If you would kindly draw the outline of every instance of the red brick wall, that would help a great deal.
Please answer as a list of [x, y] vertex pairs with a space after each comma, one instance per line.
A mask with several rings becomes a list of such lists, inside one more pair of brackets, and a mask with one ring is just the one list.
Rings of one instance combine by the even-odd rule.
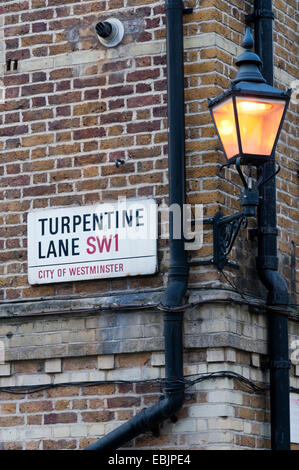
[[[14, 383], [19, 374], [29, 374], [36, 385], [44, 377], [44, 359], [62, 359], [64, 374], [77, 367], [76, 361], [94, 361], [107, 344], [92, 324], [97, 318], [73, 326], [75, 312], [63, 316], [66, 337], [61, 340], [58, 322], [54, 327], [46, 314], [42, 301], [49, 301], [46, 311], [56, 309], [58, 299], [69, 300], [164, 290], [166, 283], [169, 256], [166, 239], [159, 240], [159, 272], [154, 276], [30, 286], [27, 279], [27, 215], [29, 210], [84, 205], [113, 200], [120, 196], [157, 199], [158, 204], [168, 201], [168, 176], [165, 18], [163, 1], [141, 0], [82, 1], [78, 0], [10, 0], [0, 4], [0, 76], [6, 88], [5, 104], [0, 104], [0, 274], [1, 339], [8, 345], [9, 364], [13, 366], [5, 384]], [[236, 72], [235, 62], [245, 30], [245, 14], [252, 12], [252, 2], [235, 0], [189, 0], [184, 6], [194, 6], [193, 14], [184, 16], [187, 200], [191, 204], [204, 204], [204, 216], [213, 216], [220, 207], [228, 215], [239, 209], [239, 194], [233, 187], [217, 177], [218, 168], [224, 161], [207, 108], [207, 98], [216, 96], [226, 89]], [[109, 385], [100, 390], [71, 386], [66, 389], [60, 388], [24, 396], [2, 394], [0, 423], [5, 430], [18, 428], [18, 433], [2, 445], [6, 448], [80, 448], [86, 445], [88, 436], [93, 439], [113, 428], [113, 422], [125, 420], [141, 406], [147, 405], [160, 394], [156, 389], [148, 394], [134, 386], [129, 390]], [[264, 399], [244, 393], [232, 409], [231, 422], [213, 415], [202, 417], [198, 406], [213, 399], [197, 388], [190, 396], [180, 414], [181, 427], [175, 428], [168, 424], [158, 440], [145, 436], [136, 440], [135, 446], [203, 448], [230, 447], [269, 448], [269, 416]], [[298, 302], [298, 193], [296, 125], [297, 101], [292, 98], [277, 150], [281, 170], [277, 178], [277, 195], [279, 270], [286, 278], [293, 303]], [[266, 320], [251, 313], [244, 318], [239, 306], [232, 303], [230, 311], [210, 309], [203, 325], [201, 316], [190, 319], [185, 340], [189, 350], [217, 348], [217, 341], [234, 349], [238, 357], [234, 366], [240, 373], [249, 374], [249, 352], [263, 344], [259, 353], [266, 354]], [[284, 89], [289, 88], [297, 77], [295, 1], [274, 0], [275, 85]], [[232, 253], [232, 259], [240, 264], [240, 271], [226, 271], [238, 287], [257, 296], [265, 294], [257, 278], [255, 267], [256, 241], [249, 240], [247, 231], [242, 231]], [[124, 41], [116, 48], [104, 49], [93, 32], [96, 22], [113, 16], [119, 18], [125, 25]], [[197, 289], [231, 287], [213, 266], [191, 268], [189, 283], [190, 293]], [[138, 345], [138, 353], [161, 350], [152, 331], [162, 332], [161, 324], [156, 319], [149, 332], [144, 324]], [[206, 226], [203, 248], [190, 252], [190, 260], [209, 259], [212, 255], [212, 233]], [[195, 352], [188, 372], [194, 374], [200, 370], [201, 353]], [[211, 370], [224, 367], [233, 368], [223, 352], [223, 361], [209, 366]], [[123, 350], [128, 354], [137, 343], [134, 334]], [[260, 364], [251, 379], [261, 380]], [[129, 361], [129, 357], [120, 352], [117, 361]], [[119, 157], [126, 163], [117, 168], [114, 161]], [[226, 176], [237, 181], [236, 173], [230, 170]], [[80, 362], [79, 370], [84, 373], [90, 368]], [[294, 319], [293, 338], [298, 336], [297, 324]], [[85, 425], [100, 425], [89, 432]], [[234, 315], [239, 321], [229, 323]], [[238, 346], [231, 346], [237, 337]], [[94, 363], [90, 370], [98, 371]], [[210, 298], [216, 295], [211, 289]], [[141, 371], [144, 363], [138, 362]]]
[[[36, 287], [28, 287], [26, 268], [26, 216], [29, 209], [88, 204], [115, 199], [120, 196], [135, 197], [154, 197], [160, 203], [167, 198], [167, 128], [165, 50], [165, 20], [163, 2], [141, 1], [126, 2], [77, 2], [10, 1], [1, 6], [6, 51], [5, 62], [18, 60], [18, 70], [6, 71], [6, 65], [2, 64], [6, 93], [6, 103], [0, 106], [1, 185], [0, 200], [3, 227], [0, 234], [2, 270], [1, 295], [3, 300], [70, 294], [77, 295], [129, 289], [163, 286], [167, 262], [164, 241], [159, 244], [160, 273], [147, 279], [130, 279]], [[244, 32], [244, 17], [251, 7], [248, 3], [232, 2], [221, 0], [205, 0], [189, 15], [184, 17], [186, 93], [186, 154], [188, 203], [204, 205], [204, 215], [211, 216], [223, 205], [229, 213], [239, 208], [238, 195], [230, 185], [216, 177], [219, 164], [224, 162], [207, 108], [207, 98], [215, 96], [228, 86], [235, 73], [234, 63]], [[296, 106], [292, 101], [278, 147], [277, 157], [283, 168], [277, 180], [280, 268], [287, 279], [294, 299], [296, 288], [296, 248], [298, 228], [298, 205], [295, 130]], [[276, 19], [274, 26], [276, 78], [276, 85], [285, 88], [296, 76], [294, 3], [274, 2]], [[109, 16], [119, 17], [124, 23], [126, 32], [122, 45], [110, 51], [99, 44], [93, 29], [97, 21]], [[241, 262], [242, 269], [236, 280], [242, 288], [250, 290], [248, 277], [255, 281], [254, 256], [246, 256], [256, 249], [244, 233], [232, 255]], [[206, 283], [225, 282], [212, 267], [192, 270], [190, 285], [194, 287]], [[191, 252], [192, 260], [211, 255], [212, 243], [211, 233], [206, 232], [204, 246], [199, 252]], [[117, 158], [125, 159], [125, 165], [116, 168], [113, 161]]]

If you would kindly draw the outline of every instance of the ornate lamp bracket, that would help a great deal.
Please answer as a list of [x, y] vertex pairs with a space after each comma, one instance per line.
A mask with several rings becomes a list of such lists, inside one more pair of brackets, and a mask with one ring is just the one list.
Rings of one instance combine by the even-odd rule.
[[241, 228], [246, 228], [248, 224], [248, 217], [256, 217], [256, 209], [259, 204], [259, 188], [268, 181], [274, 177], [279, 172], [280, 168], [278, 163], [275, 172], [266, 179], [258, 178], [254, 185], [251, 174], [251, 168], [249, 168], [249, 174], [247, 180], [241, 169], [240, 163], [240, 159], [237, 159], [235, 164], [244, 188], [232, 181], [227, 179], [222, 175], [222, 171], [225, 167], [229, 167], [232, 163], [227, 163], [221, 166], [218, 173], [218, 176], [237, 187], [240, 191], [240, 202], [242, 210], [230, 216], [223, 216], [222, 212], [217, 212], [213, 217], [209, 218], [203, 219], [203, 224], [208, 225], [212, 225], [213, 229], [213, 259], [190, 262], [190, 266], [206, 265], [213, 264], [221, 271], [226, 265], [239, 270], [239, 265], [231, 262], [228, 257], [233, 247], [235, 241]]

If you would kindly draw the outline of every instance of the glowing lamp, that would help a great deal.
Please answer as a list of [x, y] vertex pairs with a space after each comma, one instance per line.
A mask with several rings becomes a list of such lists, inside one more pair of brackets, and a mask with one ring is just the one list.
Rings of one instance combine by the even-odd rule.
[[237, 59], [236, 64], [239, 68], [238, 74], [232, 82], [231, 89], [214, 99], [209, 101], [209, 109], [227, 161], [233, 163], [240, 157], [240, 164], [251, 164], [258, 165], [274, 158], [274, 153], [290, 98], [290, 91], [282, 91], [267, 84], [259, 69], [262, 62], [258, 55], [250, 51], [253, 46], [253, 40], [248, 27], [242, 46], [247, 50]]

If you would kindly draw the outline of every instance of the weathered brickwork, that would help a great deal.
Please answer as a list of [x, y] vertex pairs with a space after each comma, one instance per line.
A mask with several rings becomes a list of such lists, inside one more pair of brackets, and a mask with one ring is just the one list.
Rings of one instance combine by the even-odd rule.
[[[63, 374], [51, 374], [52, 379], [60, 378], [58, 382], [63, 384], [67, 374], [68, 385], [50, 387], [50, 379], [46, 389], [32, 393], [23, 393], [16, 395], [0, 391], [1, 400], [0, 433], [3, 449], [81, 449], [130, 418], [144, 407], [154, 404], [163, 393], [161, 385], [157, 379], [163, 377], [164, 367], [162, 351], [157, 353], [127, 354], [121, 356], [109, 357], [110, 363], [102, 362], [102, 357], [69, 358], [62, 361]], [[201, 450], [208, 449], [270, 449], [270, 420], [268, 392], [254, 392], [233, 378], [210, 378], [210, 379], [188, 387], [184, 406], [177, 416], [180, 420], [174, 424], [166, 421], [158, 438], [148, 434], [139, 437], [124, 448], [173, 448]], [[225, 360], [230, 370], [239, 373], [248, 378], [253, 378], [256, 384], [263, 386], [267, 378], [267, 374], [260, 371], [260, 355], [237, 351], [227, 348], [216, 348], [207, 353], [205, 349], [196, 349], [186, 354], [184, 373], [189, 380], [200, 374], [225, 370]], [[46, 365], [43, 360], [37, 361], [20, 361], [14, 364], [14, 374], [20, 383], [36, 383]], [[96, 381], [98, 369], [102, 364], [107, 380], [117, 377], [119, 381], [126, 377], [127, 383], [115, 383], [88, 384], [88, 377]], [[155, 376], [156, 381], [147, 378], [147, 382], [142, 382], [142, 377]], [[86, 382], [84, 386], [77, 385], [79, 381]]]
[[[5, 449], [83, 449], [90, 443], [119, 425], [144, 407], [154, 404], [162, 394], [161, 384], [149, 381], [143, 384], [138, 377], [145, 374], [146, 369], [157, 371], [157, 377], [163, 375], [164, 368], [155, 356], [147, 353], [123, 355], [117, 359], [113, 372], [118, 372], [119, 377], [126, 375], [128, 383], [81, 386], [73, 385], [63, 386], [33, 393], [17, 395], [1, 392], [1, 440]], [[160, 437], [154, 437], [150, 434], [142, 435], [127, 447], [146, 448], [182, 448], [193, 449], [234, 448], [269, 448], [269, 414], [266, 394], [252, 393], [232, 379], [222, 378], [203, 382], [188, 388], [184, 406], [178, 414], [179, 421], [175, 425], [167, 421], [161, 431]], [[196, 350], [185, 357], [185, 372], [186, 376], [204, 372], [219, 370], [224, 366], [211, 356], [206, 358], [206, 350]], [[98, 365], [97, 358], [91, 356], [87, 359], [70, 358], [63, 361], [64, 375], [68, 374], [68, 382], [77, 382], [95, 371]], [[224, 358], [225, 354], [236, 362], [230, 369], [247, 371], [249, 375], [254, 375], [256, 369], [251, 366], [250, 353], [237, 353], [233, 359], [231, 351], [221, 348], [213, 352]], [[15, 375], [30, 377], [33, 381], [35, 376], [39, 376], [43, 365], [42, 361], [31, 361], [28, 367], [24, 361], [16, 364]]]
[[[162, 394], [165, 363], [161, 313], [154, 308], [145, 310], [142, 315], [138, 310], [125, 311], [115, 310], [104, 312], [104, 305], [101, 313], [76, 313], [76, 318], [58, 314], [19, 319], [3, 317], [0, 326], [0, 334], [6, 345], [6, 364], [0, 366], [1, 427], [0, 440], [4, 449], [78, 449], [84, 447], [131, 417], [135, 413], [157, 401]], [[226, 449], [243, 448], [270, 448], [269, 408], [267, 386], [269, 382], [269, 371], [266, 365], [267, 353], [267, 317], [261, 313], [250, 313], [248, 306], [232, 304], [226, 306], [220, 301], [188, 309], [185, 315], [184, 338], [184, 377], [190, 382], [204, 375], [223, 371], [240, 375], [265, 390], [256, 391], [231, 377], [210, 378], [187, 386], [185, 403], [175, 424], [165, 423], [158, 439], [149, 434], [138, 437], [129, 447], [146, 448]], [[299, 387], [299, 368], [294, 363], [291, 370], [291, 387]], [[290, 322], [290, 344], [299, 337], [298, 322]], [[16, 395], [12, 392], [16, 386], [25, 388], [29, 392]], [[43, 389], [32, 393], [32, 386]]]
[[[5, 363], [0, 365], [0, 387], [65, 385], [20, 395], [0, 391], [0, 446], [5, 449], [80, 449], [131, 417], [134, 413], [158, 400], [163, 388], [160, 382], [164, 378], [162, 315], [155, 307], [166, 286], [169, 255], [167, 239], [158, 240], [159, 271], [152, 276], [30, 286], [27, 277], [27, 215], [29, 210], [84, 205], [115, 200], [120, 196], [155, 199], [160, 205], [168, 201], [167, 101], [165, 22], [164, 2], [149, 0], [5, 0], [0, 3], [0, 75], [5, 87], [5, 103], [0, 106], [0, 339], [5, 346]], [[240, 52], [245, 29], [245, 15], [252, 12], [252, 2], [235, 0], [189, 0], [184, 4], [195, 9], [184, 17], [187, 203], [203, 204], [204, 216], [210, 217], [220, 209], [227, 215], [239, 209], [239, 193], [233, 186], [217, 177], [218, 168], [224, 161], [207, 108], [207, 100], [227, 89], [236, 72], [235, 61]], [[195, 379], [198, 374], [231, 370], [263, 387], [269, 383], [268, 370], [263, 368], [267, 355], [267, 317], [261, 307], [265, 292], [257, 277], [255, 266], [257, 243], [243, 230], [230, 256], [241, 266], [239, 271], [227, 270], [226, 275], [239, 289], [251, 293], [253, 297], [236, 296], [226, 278], [211, 266], [191, 267], [189, 283], [189, 301], [200, 304], [184, 314], [185, 375]], [[269, 393], [250, 392], [231, 377], [202, 381], [187, 389], [186, 401], [176, 424], [165, 423], [159, 438], [141, 436], [129, 445], [141, 448], [184, 448], [189, 449], [270, 448]], [[293, 94], [277, 149], [277, 160], [282, 167], [277, 179], [277, 205], [279, 270], [287, 280], [292, 303], [299, 303], [298, 257], [299, 217], [298, 211], [297, 102]], [[274, 85], [280, 88], [298, 87], [298, 66], [296, 50], [296, 0], [274, 0]], [[123, 22], [126, 34], [117, 48], [103, 48], [94, 32], [95, 23], [114, 16]], [[191, 261], [212, 257], [212, 232], [205, 226], [203, 248], [188, 253]], [[290, 344], [299, 338], [298, 321], [290, 319]], [[292, 364], [291, 387], [299, 388], [299, 365]], [[151, 304], [152, 308], [115, 309], [115, 304], [133, 304], [142, 306]], [[129, 380], [131, 384], [111, 383], [94, 385], [90, 382]], [[238, 182], [235, 170], [228, 170], [225, 176]], [[116, 168], [115, 159], [125, 160], [124, 164]]]

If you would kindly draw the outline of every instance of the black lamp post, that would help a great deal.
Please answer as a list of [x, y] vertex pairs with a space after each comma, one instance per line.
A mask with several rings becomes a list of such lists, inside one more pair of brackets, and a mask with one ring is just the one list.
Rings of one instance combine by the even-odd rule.
[[[247, 218], [256, 215], [256, 209], [259, 204], [259, 188], [275, 176], [280, 167], [266, 177], [260, 176], [254, 185], [252, 175], [252, 166], [259, 167], [269, 161], [275, 162], [275, 150], [290, 99], [291, 90], [285, 92], [267, 84], [259, 69], [262, 63], [258, 55], [250, 51], [253, 46], [253, 39], [248, 26], [242, 46], [247, 50], [235, 61], [239, 70], [228, 91], [209, 101], [209, 108], [227, 163], [221, 166], [219, 174], [223, 179], [222, 172], [223, 168], [235, 165], [243, 184], [243, 188], [231, 181], [227, 180], [239, 188], [241, 192], [241, 211], [231, 216], [225, 217], [219, 212], [212, 218], [204, 219], [204, 224], [213, 224], [214, 245], [213, 260], [195, 262], [191, 265], [215, 264], [221, 271], [226, 264], [236, 268], [239, 266], [230, 262], [227, 257], [231, 250], [240, 228], [247, 225]], [[241, 167], [244, 165], [249, 167], [247, 181]]]
[[[257, 49], [262, 53], [264, 64], [263, 71], [269, 83], [267, 84], [259, 69], [262, 64], [260, 57], [249, 50], [253, 47], [253, 40], [248, 27], [243, 44], [246, 50], [238, 59], [236, 63], [240, 68], [236, 77], [232, 82], [231, 89], [213, 100], [209, 100], [209, 107], [215, 127], [227, 161], [220, 169], [220, 175], [223, 168], [235, 164], [244, 187], [241, 191], [241, 204], [243, 210], [229, 217], [223, 217], [220, 212], [210, 219], [205, 219], [204, 223], [213, 224], [214, 246], [214, 255], [212, 260], [192, 263], [193, 264], [215, 264], [221, 271], [226, 264], [238, 268], [227, 259], [241, 226], [246, 226], [248, 216], [254, 216], [258, 207], [258, 245], [257, 272], [262, 282], [268, 291], [267, 305], [288, 305], [287, 284], [277, 271], [278, 267], [276, 240], [277, 233], [276, 218], [275, 176], [281, 167], [275, 162], [275, 151], [290, 99], [291, 90], [284, 92], [273, 87], [273, 54], [272, 21], [274, 17], [271, 0], [255, 0], [255, 14], [247, 16], [247, 23], [255, 21]], [[288, 317], [274, 312], [269, 320], [270, 393], [271, 411], [271, 436], [272, 450], [290, 450], [289, 386], [288, 333]], [[252, 181], [251, 166], [256, 166], [258, 178], [254, 185]], [[240, 166], [246, 164], [249, 168], [247, 182]]]

